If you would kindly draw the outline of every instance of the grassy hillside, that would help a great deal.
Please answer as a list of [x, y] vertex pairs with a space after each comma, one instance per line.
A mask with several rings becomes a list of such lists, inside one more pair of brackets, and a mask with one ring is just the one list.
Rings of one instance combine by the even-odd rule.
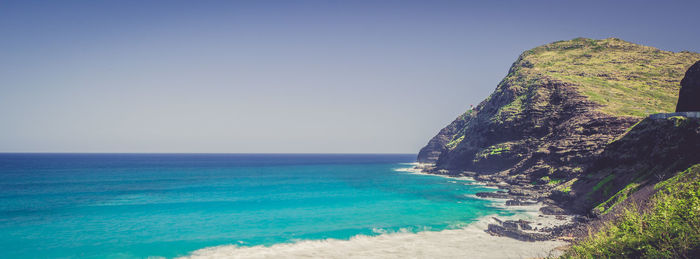
[[578, 38], [573, 40], [556, 42], [535, 48], [524, 53], [522, 59], [528, 74], [543, 75], [559, 80], [576, 84], [580, 92], [595, 102], [602, 105], [600, 111], [610, 114], [642, 117], [652, 113], [671, 112], [675, 109], [680, 81], [688, 67], [700, 59], [700, 53], [684, 52], [675, 53], [635, 44], [614, 38], [598, 40]]
[[[594, 153], [602, 146], [595, 139], [604, 144], [619, 134], [621, 129], [625, 129], [649, 114], [674, 111], [681, 80], [686, 70], [700, 58], [700, 53], [686, 52], [674, 53], [613, 38], [598, 40], [579, 38], [571, 40], [555, 42], [537, 47], [521, 54], [492, 94], [475, 108], [466, 112], [432, 139], [426, 147], [421, 150], [418, 161], [435, 163], [442, 167], [497, 171], [511, 166], [509, 162], [505, 168], [472, 166], [492, 159], [503, 158], [512, 162], [526, 158], [532, 149], [545, 151], [546, 146], [531, 145], [522, 149], [524, 142], [546, 140], [541, 137], [554, 132], [552, 128], [578, 115], [571, 124], [574, 128], [566, 129], [567, 135], [598, 136], [586, 141]], [[600, 128], [590, 132], [591, 126], [583, 125], [589, 119], [602, 121], [603, 117], [613, 117], [617, 121], [607, 128]], [[498, 148], [501, 142], [514, 147], [508, 151], [495, 154], [479, 149], [485, 147]], [[554, 149], [573, 150], [579, 143], [568, 144], [561, 142], [565, 147]], [[483, 156], [478, 159], [469, 157], [478, 153]], [[550, 143], [557, 140], [545, 139]], [[577, 136], [568, 139], [582, 139]]]
[[700, 58], [700, 53], [684, 52], [673, 53], [612, 38], [600, 40], [579, 38], [571, 40], [555, 42], [534, 48], [521, 54], [492, 94], [476, 107], [458, 118], [430, 142], [419, 154], [419, 162], [435, 162], [438, 167], [494, 173], [506, 170], [529, 175], [527, 181], [535, 181], [541, 177], [568, 179], [576, 175], [588, 160], [629, 127], [649, 114], [674, 111], [681, 80], [686, 70]]
[[[688, 68], [700, 59], [700, 54], [688, 52], [675, 53], [614, 39], [595, 40], [578, 38], [544, 45], [525, 52], [514, 62], [506, 76], [487, 99], [458, 118], [429, 142], [419, 155], [419, 161], [436, 162], [431, 172], [476, 172], [479, 180], [510, 184], [511, 191], [535, 199], [546, 198], [570, 210], [597, 216], [598, 223], [619, 217], [605, 226], [601, 232], [576, 245], [567, 256], [591, 258], [622, 257], [682, 257], [699, 252], [700, 228], [699, 165], [673, 177], [678, 172], [700, 162], [700, 120], [677, 117], [662, 119], [643, 118], [652, 113], [674, 112], [681, 80]], [[650, 202], [638, 207], [630, 205], [649, 198]]]
[[658, 191], [649, 202], [651, 206], [647, 211], [641, 211], [633, 204], [629, 204], [620, 218], [607, 224], [598, 232], [590, 236], [586, 240], [575, 245], [564, 257], [571, 258], [615, 258], [619, 257], [634, 258], [697, 258], [700, 254], [700, 164], [697, 164], [669, 179], [654, 185]]

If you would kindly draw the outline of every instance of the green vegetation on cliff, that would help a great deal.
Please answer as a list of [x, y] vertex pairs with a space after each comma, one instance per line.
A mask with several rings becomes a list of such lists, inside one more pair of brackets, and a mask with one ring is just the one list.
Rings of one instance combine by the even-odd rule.
[[667, 118], [647, 118], [636, 124], [622, 136], [609, 144], [578, 182], [572, 185], [572, 190], [584, 194], [573, 200], [574, 206], [592, 208], [593, 214], [598, 216], [599, 228], [589, 228], [589, 236], [573, 245], [564, 257], [573, 258], [698, 258], [700, 254], [700, 155], [700, 119], [676, 116]]
[[527, 73], [545, 75], [558, 80], [576, 84], [580, 92], [586, 96], [592, 101], [602, 105], [601, 111], [609, 114], [642, 117], [652, 113], [665, 112], [672, 112], [675, 108], [677, 100], [680, 81], [688, 67], [700, 59], [700, 53], [682, 52], [676, 53], [631, 43], [615, 38], [597, 40], [578, 38], [573, 40], [556, 42], [535, 48], [524, 53], [521, 58], [527, 69]]
[[[582, 164], [592, 155], [598, 152], [632, 125], [648, 114], [674, 111], [682, 77], [687, 68], [700, 59], [700, 54], [691, 52], [670, 52], [613, 38], [598, 40], [577, 38], [572, 40], [551, 43], [523, 52], [513, 64], [507, 74], [492, 94], [472, 110], [467, 111], [435, 136], [419, 153], [418, 161], [432, 163], [442, 168], [490, 172], [495, 173], [508, 170], [512, 173], [537, 174], [527, 182], [543, 177], [534, 166], [547, 166], [556, 169], [550, 173], [555, 177], [569, 179], [578, 173], [569, 169], [586, 167]], [[489, 147], [508, 143], [515, 143], [508, 152], [492, 155]]]
[[700, 163], [700, 133], [700, 119], [675, 116], [674, 117], [654, 119], [647, 118], [634, 125], [621, 136], [607, 145], [605, 149], [588, 169], [580, 178], [586, 178], [580, 180], [572, 188], [581, 195], [577, 207], [592, 208], [595, 215], [605, 215], [614, 210], [618, 204], [626, 204], [629, 197], [646, 186], [673, 176], [677, 172], [694, 164]]
[[616, 258], [620, 257], [635, 258], [692, 258], [700, 253], [700, 209], [700, 164], [697, 164], [669, 179], [658, 183], [655, 187], [658, 191], [649, 202], [651, 206], [647, 213], [630, 203], [621, 217], [607, 224], [598, 232], [572, 247], [565, 257], [572, 258]]
[[[612, 38], [600, 40], [578, 38], [544, 45], [522, 53], [492, 94], [476, 107], [462, 115], [442, 130], [419, 152], [418, 161], [435, 162], [435, 169], [478, 172], [482, 179], [527, 188], [536, 196], [546, 197], [568, 209], [596, 217], [602, 221], [616, 218], [586, 240], [575, 245], [566, 256], [587, 258], [610, 257], [681, 257], [700, 254], [700, 194], [700, 164], [674, 177], [676, 173], [700, 162], [700, 119], [680, 117], [642, 119], [652, 113], [674, 112], [681, 80], [687, 69], [700, 59], [700, 54], [688, 52], [669, 52]], [[657, 192], [651, 187], [660, 182]]]

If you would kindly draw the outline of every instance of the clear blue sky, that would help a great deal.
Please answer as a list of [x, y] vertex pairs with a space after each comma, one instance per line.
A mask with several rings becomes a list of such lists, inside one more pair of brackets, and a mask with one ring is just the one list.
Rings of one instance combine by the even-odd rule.
[[700, 51], [699, 1], [486, 1], [482, 3], [459, 1], [0, 1], [0, 152], [305, 152], [416, 153], [436, 132], [472, 104], [476, 105], [493, 90], [521, 51], [546, 43], [578, 37], [601, 38], [614, 37], [671, 51]]

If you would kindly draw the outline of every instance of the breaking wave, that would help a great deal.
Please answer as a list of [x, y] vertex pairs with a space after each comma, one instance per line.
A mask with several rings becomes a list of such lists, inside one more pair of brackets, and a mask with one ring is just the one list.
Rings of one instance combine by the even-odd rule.
[[228, 245], [212, 247], [197, 250], [182, 258], [339, 258], [526, 258], [551, 256], [550, 251], [567, 243], [560, 241], [532, 242], [525, 242], [507, 238], [491, 236], [483, 231], [492, 220], [491, 217], [485, 217], [480, 220], [463, 228], [438, 231], [426, 231], [415, 233], [404, 231], [385, 233], [375, 236], [357, 235], [347, 240], [332, 239], [318, 240], [302, 240], [292, 243], [285, 243], [268, 246], [257, 246], [247, 247], [235, 245]]

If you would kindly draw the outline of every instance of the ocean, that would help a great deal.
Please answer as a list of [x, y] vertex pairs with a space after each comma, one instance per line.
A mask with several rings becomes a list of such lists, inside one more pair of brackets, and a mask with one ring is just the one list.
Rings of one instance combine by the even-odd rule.
[[214, 252], [221, 247], [229, 255], [245, 258], [247, 253], [300, 244], [366, 241], [372, 243], [389, 236], [407, 236], [431, 235], [449, 230], [458, 230], [488, 215], [512, 215], [513, 211], [497, 206], [491, 201], [475, 198], [474, 193], [493, 190], [468, 180], [412, 173], [409, 169], [415, 160], [414, 154], [110, 154], [5, 154], [0, 155], [0, 258], [122, 258], [175, 257]]

